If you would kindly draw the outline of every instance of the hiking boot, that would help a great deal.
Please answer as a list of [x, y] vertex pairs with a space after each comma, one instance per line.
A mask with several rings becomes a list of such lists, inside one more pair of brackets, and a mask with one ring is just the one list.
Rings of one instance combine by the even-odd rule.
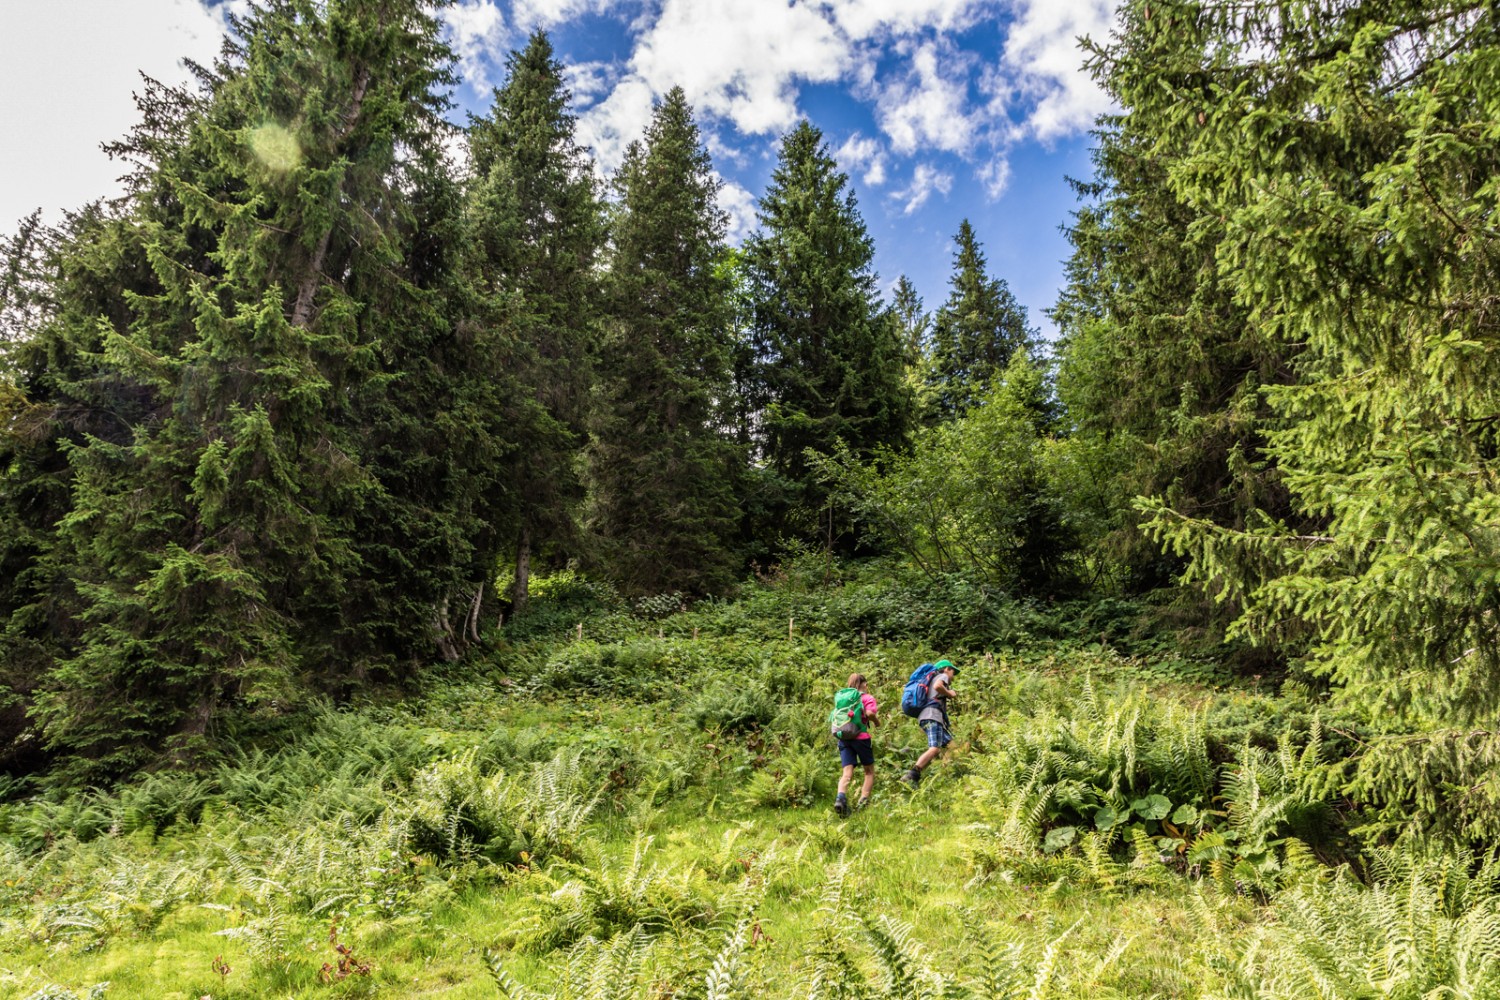
[[862, 811], [868, 807], [870, 802], [869, 797], [863, 797], [858, 800], [856, 807], [856, 811]]
[[899, 780], [913, 787], [917, 786], [921, 779], [921, 770], [914, 768], [910, 768], [904, 773]]
[[841, 818], [847, 817], [850, 813], [850, 808], [845, 794], [838, 795], [834, 804], [834, 812]]

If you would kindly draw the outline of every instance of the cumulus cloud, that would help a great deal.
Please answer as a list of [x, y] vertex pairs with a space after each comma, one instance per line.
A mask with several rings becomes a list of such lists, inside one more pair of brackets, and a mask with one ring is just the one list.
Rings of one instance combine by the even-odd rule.
[[883, 184], [886, 178], [886, 154], [879, 141], [855, 132], [835, 151], [834, 157], [841, 170], [852, 175], [860, 174], [865, 185], [877, 187]]
[[577, 132], [579, 141], [592, 149], [596, 167], [607, 175], [618, 168], [630, 143], [642, 138], [653, 111], [654, 92], [646, 82], [637, 78], [627, 78], [615, 87], [606, 99], [579, 116]]
[[908, 59], [906, 76], [882, 88], [877, 103], [877, 118], [896, 152], [909, 153], [921, 147], [961, 153], [969, 148], [973, 140], [976, 124], [969, 114], [968, 82], [969, 70], [974, 60], [949, 46], [939, 47], [938, 43], [929, 41], [918, 44], [903, 43], [896, 49]]
[[[656, 18], [644, 20], [619, 88], [644, 82], [654, 96], [680, 85], [700, 113], [728, 122], [743, 135], [773, 134], [791, 126], [799, 118], [798, 95], [805, 84], [848, 82], [867, 90], [877, 87], [876, 67], [881, 45], [924, 33], [959, 30], [994, 12], [997, 0], [826, 0], [663, 0]], [[882, 101], [892, 138], [905, 149], [939, 131], [937, 117], [956, 113], [966, 126], [964, 82], [939, 66], [937, 45], [930, 41], [919, 45], [901, 43], [912, 65]], [[546, 0], [550, 6], [599, 8], [598, 0]], [[955, 148], [960, 138], [946, 137], [942, 148]], [[949, 50], [949, 64], [959, 56]]]
[[[1110, 103], [1081, 69], [1078, 35], [1106, 36], [1117, 0], [629, 0], [610, 5], [604, 0], [517, 0], [514, 20], [547, 22], [584, 11], [635, 11], [633, 49], [628, 59], [580, 77], [581, 128], [606, 169], [613, 169], [626, 144], [643, 129], [651, 100], [680, 85], [699, 115], [711, 151], [726, 156], [741, 143], [721, 139], [715, 131], [728, 125], [741, 136], [777, 134], [799, 119], [801, 91], [808, 85], [837, 83], [871, 105], [877, 136], [852, 135], [837, 153], [842, 167], [873, 187], [885, 183], [895, 158], [942, 151], [979, 165], [972, 168], [990, 197], [1000, 197], [1008, 181], [1006, 150], [1018, 141], [1048, 141], [1086, 129]], [[1004, 39], [996, 58], [983, 60], [963, 48], [961, 32], [992, 22]], [[938, 171], [918, 168], [927, 186], [910, 188], [906, 201], [924, 202], [937, 187]]]
[[610, 0], [515, 0], [512, 11], [514, 20], [520, 32], [527, 33], [538, 28], [548, 28], [585, 14], [605, 12], [613, 6], [623, 6]]
[[928, 163], [921, 163], [916, 166], [909, 187], [894, 193], [897, 200], [905, 200], [902, 210], [905, 215], [913, 214], [927, 202], [935, 190], [945, 196], [951, 191], [954, 178], [951, 174], [942, 171]]
[[959, 30], [971, 25], [985, 14], [985, 8], [993, 5], [980, 0], [830, 0], [826, 4], [837, 24], [851, 39], [860, 40], [885, 36], [916, 33], [926, 29], [945, 31]]
[[0, 130], [0, 230], [10, 230], [18, 219], [41, 206], [50, 220], [95, 198], [117, 195], [121, 165], [106, 158], [98, 144], [124, 136], [139, 118], [130, 94], [142, 90], [140, 72], [174, 85], [190, 80], [181, 59], [210, 63], [219, 50], [224, 26], [219, 13], [207, 10], [195, 0], [133, 0], [129, 4], [102, 0], [50, 0], [46, 3], [0, 2]]
[[567, 87], [571, 92], [575, 103], [585, 105], [591, 104], [609, 90], [618, 74], [617, 64], [603, 61], [593, 61], [564, 65], [564, 76]]
[[1011, 174], [1009, 162], [1002, 154], [996, 154], [992, 159], [980, 166], [975, 175], [982, 185], [989, 200], [998, 200], [1007, 188]]
[[1082, 69], [1082, 57], [1077, 40], [1084, 35], [1101, 41], [1106, 40], [1114, 18], [1116, 0], [1014, 0], [1015, 18], [1008, 30], [1002, 61], [1002, 74], [1016, 94], [999, 93], [996, 99], [1006, 103], [1019, 95], [1034, 103], [1021, 126], [1024, 132], [1044, 142], [1089, 128], [1097, 116], [1110, 110], [1111, 100]]
[[718, 192], [718, 204], [729, 216], [727, 238], [732, 244], [739, 245], [757, 226], [756, 200], [749, 190], [736, 182], [721, 178], [721, 185]]
[[690, 102], [701, 110], [729, 120], [744, 134], [760, 134], [782, 130], [797, 120], [796, 95], [800, 82], [832, 82], [841, 78], [851, 59], [848, 43], [818, 8], [803, 4], [788, 4], [783, 0], [666, 0], [657, 21], [639, 38], [630, 62], [631, 73], [659, 95], [674, 86], [682, 86]]
[[507, 49], [509, 35], [504, 16], [495, 0], [462, 0], [448, 9], [445, 16], [446, 36], [457, 57], [460, 76], [476, 94], [484, 94], [493, 84], [488, 72], [499, 60], [498, 56]]

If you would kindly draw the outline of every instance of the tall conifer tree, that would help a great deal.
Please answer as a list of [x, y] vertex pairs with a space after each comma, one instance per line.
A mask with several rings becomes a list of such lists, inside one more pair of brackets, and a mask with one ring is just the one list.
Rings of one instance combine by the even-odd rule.
[[598, 389], [599, 404], [589, 456], [592, 525], [603, 543], [604, 566], [630, 593], [711, 592], [730, 582], [730, 543], [736, 519], [733, 485], [738, 450], [728, 437], [731, 352], [729, 286], [721, 266], [727, 217], [716, 203], [718, 183], [682, 90], [674, 87], [656, 109], [642, 143], [632, 143], [614, 183], [618, 196], [608, 282], [610, 322], [602, 350]]
[[[1311, 666], [1335, 680], [1374, 724], [1473, 724], [1477, 732], [1437, 737], [1436, 767], [1450, 742], [1494, 741], [1492, 721], [1500, 704], [1500, 575], [1500, 344], [1494, 315], [1500, 160], [1500, 80], [1491, 70], [1500, 54], [1498, 12], [1482, 3], [1400, 0], [1338, 4], [1151, 2], [1126, 5], [1126, 29], [1100, 54], [1111, 84], [1153, 146], [1182, 151], [1165, 178], [1174, 195], [1223, 227], [1213, 258], [1217, 274], [1259, 335], [1301, 345], [1298, 382], [1266, 391], [1278, 421], [1267, 441], [1298, 516], [1319, 521], [1315, 531], [1257, 516], [1239, 530], [1152, 502], [1155, 532], [1190, 560], [1191, 576], [1244, 605], [1238, 628], [1257, 638], [1304, 630], [1312, 635]], [[1450, 772], [1437, 783], [1479, 793], [1462, 807], [1494, 816], [1493, 765], [1480, 776]], [[1412, 777], [1426, 781], [1429, 754], [1409, 741], [1383, 779], [1405, 796]]]
[[545, 33], [536, 32], [523, 50], [509, 56], [507, 82], [495, 92], [491, 114], [470, 124], [469, 145], [475, 178], [469, 201], [470, 285], [479, 309], [478, 321], [497, 331], [518, 388], [507, 405], [507, 421], [518, 443], [506, 465], [516, 566], [513, 600], [518, 607], [527, 601], [532, 553], [546, 544], [572, 542], [582, 486], [575, 459], [583, 443], [597, 346], [601, 291], [596, 267], [604, 236], [601, 208], [587, 151], [578, 144], [561, 66]]
[[[765, 464], [785, 481], [792, 507], [803, 512], [801, 531], [831, 546], [840, 530], [825, 489], [813, 479], [806, 451], [831, 456], [842, 442], [860, 459], [904, 442], [910, 418], [910, 398], [903, 381], [903, 348], [894, 319], [878, 303], [872, 269], [873, 247], [846, 180], [827, 150], [821, 132], [804, 119], [784, 138], [771, 185], [759, 204], [760, 231], [747, 242], [744, 259], [753, 304], [754, 404], [760, 408], [759, 443]], [[798, 530], [784, 515], [783, 529]]]
[[923, 302], [914, 285], [905, 274], [898, 278], [893, 290], [891, 307], [905, 351], [906, 364], [910, 367], [915, 367], [925, 355], [928, 347], [932, 325], [932, 316], [925, 311]]
[[1029, 351], [1034, 335], [1027, 327], [1026, 310], [1016, 299], [1003, 279], [989, 277], [985, 257], [968, 219], [963, 220], [957, 235], [950, 295], [932, 322], [932, 346], [926, 377], [928, 401], [938, 419], [958, 417], [987, 395], [993, 383], [1006, 369], [1016, 351]]
[[[1093, 181], [1073, 184], [1085, 202], [1067, 233], [1075, 249], [1067, 265], [1068, 281], [1052, 314], [1060, 330], [1058, 384], [1077, 439], [1096, 443], [1111, 456], [1112, 489], [1120, 498], [1116, 528], [1105, 542], [1106, 558], [1120, 570], [1121, 583], [1135, 591], [1171, 585], [1183, 566], [1146, 535], [1128, 504], [1135, 495], [1164, 495], [1180, 511], [1228, 527], [1242, 527], [1260, 511], [1278, 519], [1292, 515], [1277, 469], [1264, 450], [1270, 415], [1262, 387], [1292, 381], [1294, 350], [1255, 326], [1217, 271], [1215, 256], [1224, 232], [1223, 220], [1188, 203], [1168, 185], [1168, 174], [1183, 150], [1153, 137], [1150, 119], [1129, 107], [1102, 120], [1096, 135]], [[1141, 33], [1126, 33], [1125, 45], [1145, 44]]]
[[[61, 530], [74, 601], [69, 637], [42, 685], [36, 708], [52, 745], [122, 768], [167, 736], [201, 734], [229, 699], [285, 697], [310, 677], [337, 683], [340, 668], [397, 651], [416, 656], [430, 626], [430, 610], [412, 608], [408, 594], [436, 588], [367, 576], [368, 532], [401, 502], [370, 458], [381, 429], [369, 406], [405, 376], [392, 365], [413, 351], [391, 337], [440, 317], [437, 274], [422, 275], [421, 226], [408, 202], [436, 185], [448, 60], [434, 17], [416, 0], [341, 0], [323, 5], [276, 0], [248, 7], [212, 70], [200, 70], [203, 93], [148, 92], [141, 128], [116, 149], [137, 162], [133, 196], [119, 222], [103, 224], [110, 270], [126, 278], [97, 299], [79, 299], [59, 311], [51, 356], [35, 355], [31, 383], [69, 391], [66, 357], [80, 351], [130, 402], [107, 435], [86, 434], [69, 448], [72, 497]], [[448, 531], [424, 505], [421, 522], [395, 526], [389, 546]], [[63, 274], [85, 271], [100, 248], [75, 244]], [[411, 455], [386, 454], [381, 461], [392, 468]]]

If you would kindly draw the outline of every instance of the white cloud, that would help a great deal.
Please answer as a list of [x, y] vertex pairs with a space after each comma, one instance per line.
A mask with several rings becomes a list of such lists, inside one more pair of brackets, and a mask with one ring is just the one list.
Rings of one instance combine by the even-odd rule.
[[886, 178], [886, 155], [879, 141], [855, 132], [834, 152], [834, 157], [841, 170], [851, 174], [862, 174], [862, 180], [868, 186], [877, 187], [883, 184]]
[[984, 14], [984, 8], [990, 5], [981, 0], [831, 0], [827, 4], [840, 27], [849, 37], [860, 40], [892, 34], [913, 34], [926, 29], [946, 31], [967, 27]]
[[988, 162], [980, 166], [975, 175], [984, 187], [987, 198], [992, 201], [998, 200], [1007, 188], [1011, 174], [1009, 162], [1002, 154], [996, 153]]
[[[1084, 35], [1105, 42], [1114, 21], [1115, 0], [1014, 0], [1015, 18], [1009, 29], [1003, 53], [1003, 73], [1017, 92], [1036, 102], [1022, 125], [1024, 132], [1044, 142], [1090, 128], [1097, 116], [1109, 110], [1112, 102], [1082, 69], [1083, 56], [1077, 40]], [[996, 97], [1003, 102], [1008, 95], [1002, 93]]]
[[967, 111], [969, 104], [967, 79], [972, 59], [948, 46], [940, 48], [937, 43], [929, 41], [914, 45], [903, 43], [897, 51], [909, 56], [909, 67], [906, 78], [882, 87], [877, 102], [877, 117], [897, 152], [910, 153], [919, 148], [932, 148], [961, 153], [970, 149], [976, 125]]
[[[621, 0], [612, 7], [606, 0], [518, 0], [515, 20], [556, 19], [583, 11], [636, 10], [633, 53], [624, 63], [585, 78], [587, 85], [575, 88], [585, 107], [607, 80], [613, 91], [582, 114], [581, 129], [607, 170], [617, 164], [626, 144], [644, 128], [651, 100], [680, 85], [697, 112], [710, 148], [719, 157], [740, 144], [715, 134], [726, 123], [741, 135], [775, 135], [798, 120], [800, 92], [809, 84], [838, 83], [871, 104], [879, 136], [852, 136], [837, 153], [842, 167], [872, 187], [886, 183], [894, 157], [945, 152], [980, 164], [974, 172], [991, 198], [999, 197], [1008, 183], [1007, 149], [1017, 141], [1048, 141], [1086, 129], [1110, 103], [1083, 71], [1078, 35], [1106, 36], [1116, 0]], [[988, 22], [1005, 35], [1002, 49], [988, 65], [958, 46], [954, 34]], [[938, 173], [930, 166], [917, 172], [928, 186], [908, 189], [907, 203], [926, 201], [937, 188]]]
[[571, 91], [575, 104], [582, 105], [592, 104], [594, 100], [607, 92], [618, 75], [618, 64], [602, 61], [593, 61], [574, 64], [565, 64], [563, 70], [567, 87]]
[[461, 0], [445, 12], [444, 19], [449, 43], [457, 54], [459, 75], [475, 94], [484, 94], [493, 84], [488, 71], [499, 62], [498, 56], [505, 51], [509, 37], [503, 14], [495, 0]]
[[679, 84], [695, 108], [728, 119], [744, 134], [760, 134], [784, 129], [797, 119], [797, 83], [838, 81], [850, 62], [849, 44], [816, 7], [777, 0], [666, 0], [659, 17], [640, 39], [630, 62], [631, 71], [658, 95]]
[[757, 226], [756, 208], [756, 199], [746, 188], [734, 181], [721, 178], [721, 185], [718, 192], [718, 205], [730, 217], [726, 236], [731, 244], [739, 245]]
[[904, 199], [903, 213], [909, 215], [915, 212], [927, 202], [934, 191], [939, 192], [945, 196], [952, 190], [953, 176], [927, 163], [921, 163], [915, 168], [910, 185], [905, 189], [894, 193], [898, 200]]
[[123, 165], [109, 160], [98, 148], [101, 142], [122, 137], [139, 120], [131, 95], [143, 89], [139, 71], [173, 85], [190, 79], [180, 60], [186, 57], [207, 65], [217, 54], [224, 29], [221, 20], [194, 0], [50, 0], [46, 2], [0, 1], [0, 159], [0, 230], [10, 230], [17, 220], [40, 206], [54, 222], [62, 209], [72, 209], [96, 198], [118, 194]]
[[618, 168], [630, 143], [643, 137], [653, 111], [653, 91], [643, 80], [631, 77], [621, 82], [606, 99], [579, 116], [577, 134], [579, 142], [591, 148], [597, 168], [606, 175]]
[[588, 13], [600, 13], [620, 4], [612, 4], [610, 0], [516, 0], [512, 9], [512, 15], [518, 27], [524, 34], [541, 27], [545, 29]]

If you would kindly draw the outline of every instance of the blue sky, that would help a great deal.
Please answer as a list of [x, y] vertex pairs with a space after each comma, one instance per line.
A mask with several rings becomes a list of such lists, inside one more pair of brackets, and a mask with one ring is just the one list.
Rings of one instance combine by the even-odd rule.
[[[875, 244], [882, 289], [907, 273], [931, 310], [947, 297], [953, 234], [966, 216], [983, 242], [993, 275], [1005, 278], [1045, 334], [1052, 329], [1041, 311], [1054, 302], [1068, 248], [1059, 228], [1077, 204], [1064, 177], [1090, 175], [1088, 127], [1109, 105], [1083, 71], [1077, 36], [1108, 34], [1113, 0], [460, 0], [444, 12], [463, 81], [454, 96], [462, 111], [485, 112], [491, 87], [503, 81], [504, 56], [538, 27], [548, 31], [571, 76], [582, 137], [607, 172], [645, 125], [654, 99], [680, 84], [693, 104], [724, 183], [722, 199], [738, 239], [754, 226], [754, 201], [766, 188], [780, 136], [804, 115], [819, 127], [848, 174]], [[193, 0], [28, 0], [0, 4], [0, 148], [0, 229], [39, 206], [50, 216], [109, 192], [118, 169], [98, 152], [98, 142], [123, 134], [134, 118], [129, 96], [140, 70], [167, 81], [182, 79], [181, 57], [207, 61], [217, 48], [223, 5]]]

